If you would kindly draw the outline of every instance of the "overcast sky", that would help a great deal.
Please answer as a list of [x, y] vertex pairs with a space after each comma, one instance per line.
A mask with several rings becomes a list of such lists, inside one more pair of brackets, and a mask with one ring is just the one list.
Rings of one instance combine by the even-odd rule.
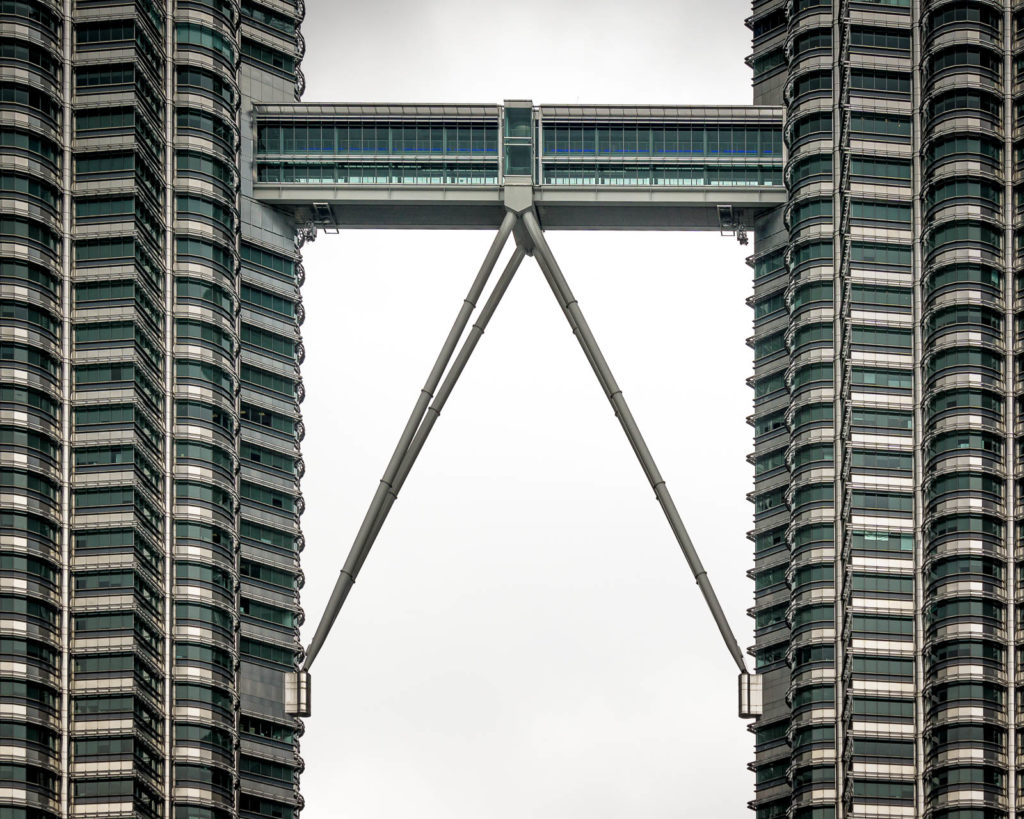
[[[588, 819], [712, 817], [746, 819], [752, 791], [752, 738], [736, 715], [737, 674], [633, 453], [535, 263], [527, 258], [473, 357], [400, 497], [313, 671], [313, 712], [303, 739], [305, 819]], [[479, 0], [357, 3], [306, 0], [306, 101], [493, 102], [524, 97], [539, 103], [749, 104], [749, 33], [742, 23], [750, 5], [739, 0], [483, 2]], [[665, 477], [743, 647], [750, 644], [751, 565], [750, 430], [751, 370], [748, 248], [716, 234], [552, 233], [548, 237]], [[305, 402], [305, 643], [315, 627], [395, 442], [492, 237], [487, 232], [345, 232], [306, 245]]]

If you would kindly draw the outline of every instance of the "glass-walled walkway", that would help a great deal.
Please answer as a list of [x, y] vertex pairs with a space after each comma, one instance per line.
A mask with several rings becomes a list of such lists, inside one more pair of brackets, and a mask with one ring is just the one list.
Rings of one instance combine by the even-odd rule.
[[[781, 117], [777, 109], [745, 107], [709, 109], [678, 108], [660, 109], [539, 106], [533, 110], [531, 165], [535, 184], [550, 185], [769, 186], [782, 184], [782, 150]], [[503, 106], [468, 106], [336, 106], [296, 105], [256, 107], [256, 176], [257, 182], [374, 185], [500, 185]]]
[[[339, 226], [346, 224], [345, 203], [371, 208], [358, 213], [359, 226], [374, 227], [373, 205], [388, 202], [393, 206], [379, 225], [400, 226], [407, 216], [411, 226], [424, 226], [424, 215], [409, 215], [408, 203], [445, 205], [451, 212], [436, 227], [477, 227], [476, 219], [490, 225], [494, 215], [451, 211], [456, 205], [500, 206], [502, 187], [508, 183], [532, 184], [540, 212], [562, 209], [553, 221], [562, 227], [711, 228], [719, 220], [712, 211], [719, 206], [748, 210], [774, 206], [784, 201], [781, 108], [744, 106], [703, 108], [685, 107], [535, 106], [528, 101], [511, 101], [501, 105], [374, 105], [312, 104], [258, 105], [254, 111], [254, 149], [252, 175], [258, 199], [298, 210], [318, 204], [321, 218], [332, 208]], [[634, 218], [564, 210], [582, 205], [655, 206], [647, 215]]]

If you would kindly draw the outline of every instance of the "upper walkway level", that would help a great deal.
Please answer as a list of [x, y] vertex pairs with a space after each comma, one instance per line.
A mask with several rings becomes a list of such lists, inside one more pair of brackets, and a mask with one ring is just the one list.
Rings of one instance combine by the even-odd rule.
[[506, 187], [530, 185], [541, 224], [551, 229], [731, 229], [752, 224], [755, 213], [785, 203], [783, 183], [782, 109], [773, 107], [534, 106], [530, 101], [507, 101], [504, 105], [264, 104], [255, 106], [254, 192], [258, 200], [293, 211], [297, 219], [327, 227], [496, 228], [503, 216]]

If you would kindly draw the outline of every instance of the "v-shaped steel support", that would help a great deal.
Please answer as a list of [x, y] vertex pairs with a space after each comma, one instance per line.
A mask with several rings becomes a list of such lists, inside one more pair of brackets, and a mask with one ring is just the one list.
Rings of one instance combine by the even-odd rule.
[[[665, 515], [729, 651], [741, 673], [741, 696], [756, 697], [741, 651], [667, 487], [608, 364], [554, 256], [532, 208], [517, 214], [509, 210], [488, 252], [415, 405], [358, 532], [305, 657], [303, 672], [307, 672], [318, 654], [384, 522], [442, 410], [525, 255], [532, 252], [611, 405]], [[517, 246], [449, 369], [451, 359], [509, 235], [515, 233]], [[294, 685], [308, 696], [308, 677], [302, 676]], [[742, 707], [741, 711], [754, 711], [756, 706]]]

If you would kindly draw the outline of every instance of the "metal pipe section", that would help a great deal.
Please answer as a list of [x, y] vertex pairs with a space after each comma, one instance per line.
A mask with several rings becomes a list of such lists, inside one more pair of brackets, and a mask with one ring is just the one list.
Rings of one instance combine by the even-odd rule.
[[516, 222], [515, 214], [507, 212], [476, 276], [413, 409], [355, 538], [345, 565], [342, 569], [320, 622], [307, 650], [303, 668], [308, 670], [321, 648], [355, 580], [356, 575], [372, 545], [370, 533], [388, 495], [389, 490], [445, 370], [466, 327], [498, 259]]
[[571, 319], [576, 336], [595, 372], [652, 487], [730, 653], [742, 675], [747, 673], [743, 655], [671, 496], [642, 435], [587, 322], [554, 257], [534, 213], [527, 210], [520, 216], [534, 245], [535, 254], [543, 272], [557, 299]]
[[495, 285], [468, 336], [438, 391], [402, 462], [371, 536], [371, 543], [383, 525], [386, 518], [441, 412], [511, 281], [527, 252], [518, 246]]

